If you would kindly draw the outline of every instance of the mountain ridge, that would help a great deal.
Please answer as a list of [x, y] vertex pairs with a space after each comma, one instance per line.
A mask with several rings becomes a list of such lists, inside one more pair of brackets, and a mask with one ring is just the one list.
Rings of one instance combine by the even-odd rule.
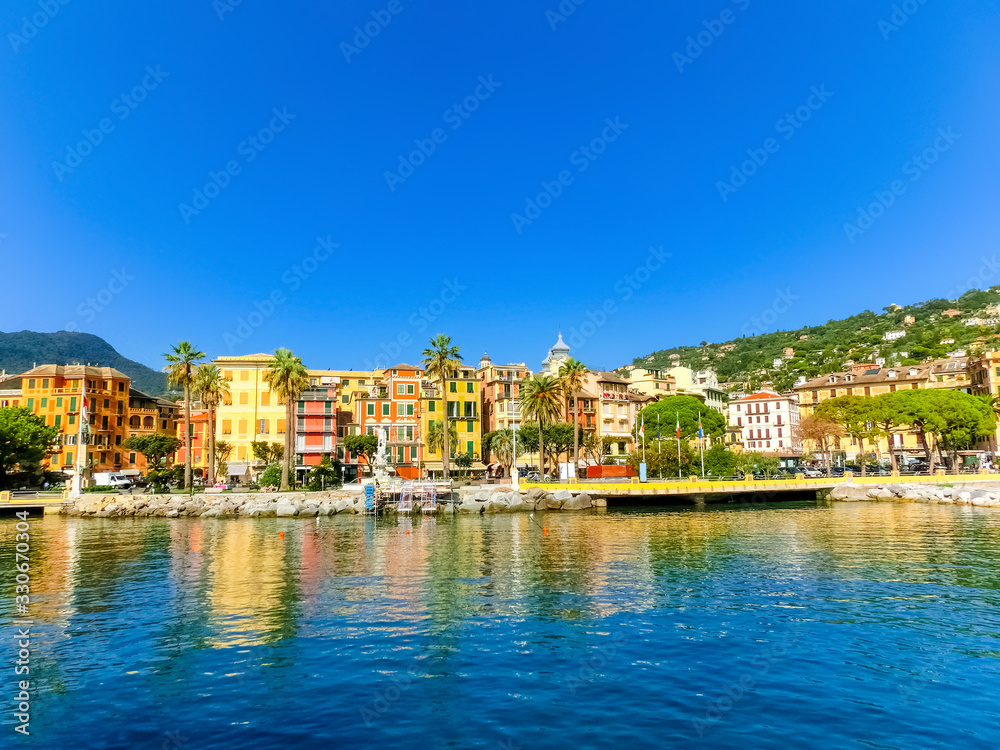
[[6, 370], [8, 375], [15, 375], [27, 371], [37, 364], [89, 364], [112, 367], [129, 376], [135, 388], [151, 395], [165, 395], [169, 392], [166, 375], [122, 355], [109, 343], [95, 334], [68, 331], [42, 332], [24, 330], [17, 332], [0, 332], [0, 369]]

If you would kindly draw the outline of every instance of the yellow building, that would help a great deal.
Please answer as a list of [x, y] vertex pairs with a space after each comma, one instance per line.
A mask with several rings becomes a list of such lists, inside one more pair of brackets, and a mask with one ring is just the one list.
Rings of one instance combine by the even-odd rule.
[[[481, 418], [481, 383], [475, 367], [462, 365], [451, 373], [446, 382], [447, 386], [448, 418], [457, 426], [457, 444], [453, 440], [450, 447], [453, 460], [459, 454], [472, 455], [474, 470], [483, 470], [481, 446], [482, 435]], [[442, 420], [443, 404], [440, 392], [440, 383], [429, 381], [425, 375], [421, 385], [420, 412], [420, 433], [423, 437], [422, 450], [422, 460], [426, 474], [442, 471], [442, 457], [440, 448], [432, 452], [427, 445], [427, 438], [430, 422]], [[449, 460], [450, 470], [455, 470], [454, 461]]]
[[628, 365], [619, 373], [629, 381], [629, 387], [646, 396], [651, 396], [657, 400], [676, 394], [676, 379], [664, 370], [651, 370], [639, 367]]
[[230, 473], [236, 468], [233, 464], [256, 465], [250, 443], [257, 441], [284, 443], [286, 427], [285, 402], [272, 393], [264, 378], [265, 372], [274, 359], [272, 354], [259, 353], [250, 355], [219, 357], [211, 362], [218, 367], [229, 384], [230, 390], [216, 410], [216, 439], [231, 444], [234, 449], [229, 459]]

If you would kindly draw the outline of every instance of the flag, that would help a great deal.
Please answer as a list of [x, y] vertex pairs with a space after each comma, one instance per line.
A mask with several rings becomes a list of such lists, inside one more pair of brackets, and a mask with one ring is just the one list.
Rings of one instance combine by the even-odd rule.
[[644, 419], [641, 418], [639, 432], [640, 437], [644, 440]]
[[699, 411], [699, 418], [698, 437], [700, 441], [703, 437], [703, 434], [701, 418], [701, 414]]
[[679, 442], [681, 435], [681, 434], [679, 422], [679, 413], [675, 413], [676, 417], [676, 437]]

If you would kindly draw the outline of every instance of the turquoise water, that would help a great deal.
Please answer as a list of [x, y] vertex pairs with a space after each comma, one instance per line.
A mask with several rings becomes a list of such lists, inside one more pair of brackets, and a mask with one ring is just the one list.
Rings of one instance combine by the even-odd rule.
[[[640, 747], [785, 748], [996, 748], [1000, 738], [1000, 512], [988, 509], [876, 504], [801, 504], [744, 509], [640, 511], [537, 516], [547, 535], [525, 515], [394, 521], [339, 517], [304, 520], [69, 519], [51, 516], [31, 521], [33, 649], [30, 738], [15, 734], [11, 710], [5, 712], [0, 747], [93, 748], [489, 748]], [[14, 522], [1, 520], [5, 691], [12, 679]]]

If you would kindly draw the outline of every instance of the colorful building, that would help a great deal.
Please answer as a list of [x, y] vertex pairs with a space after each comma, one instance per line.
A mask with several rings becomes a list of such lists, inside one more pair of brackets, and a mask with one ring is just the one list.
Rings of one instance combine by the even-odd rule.
[[262, 462], [254, 458], [251, 443], [258, 441], [284, 443], [286, 424], [285, 402], [270, 390], [264, 378], [265, 372], [275, 358], [270, 354], [259, 353], [250, 355], [219, 357], [211, 362], [220, 369], [230, 386], [230, 390], [216, 410], [216, 440], [224, 441], [234, 446], [229, 461], [230, 474], [242, 476], [248, 468], [255, 470], [263, 468]]
[[477, 375], [480, 382], [482, 430], [483, 434], [497, 430], [520, 427], [521, 420], [518, 402], [520, 394], [520, 384], [524, 379], [532, 376], [532, 371], [528, 369], [524, 363], [516, 363], [501, 365], [494, 364], [487, 353], [483, 354], [477, 369]]
[[338, 459], [338, 404], [340, 380], [338, 376], [319, 371], [310, 371], [310, 386], [301, 394], [297, 405], [295, 438], [296, 466], [302, 479], [311, 467], [318, 465], [325, 459], [331, 462]]
[[182, 413], [176, 423], [176, 437], [181, 441], [181, 445], [175, 455], [174, 460], [174, 465], [184, 465], [186, 458], [186, 452], [190, 444], [192, 455], [192, 472], [195, 477], [206, 478], [208, 470], [208, 450], [209, 442], [208, 438], [209, 420], [207, 410], [197, 409], [192, 408], [190, 423], [190, 432], [187, 439], [184, 433], [185, 420]]
[[83, 383], [85, 378], [88, 407], [89, 436], [85, 459], [87, 472], [119, 471], [130, 467], [122, 444], [128, 436], [128, 405], [131, 379], [114, 368], [77, 365], [42, 365], [0, 383], [0, 390], [6, 394], [2, 400], [12, 406], [23, 406], [59, 430], [56, 447], [44, 462], [46, 469], [74, 474], [80, 448], [77, 444], [83, 392]]
[[[447, 390], [448, 420], [456, 425], [457, 441], [450, 441], [450, 459], [454, 459], [460, 454], [472, 456], [472, 471], [481, 471], [486, 468], [482, 462], [481, 381], [475, 367], [461, 365], [450, 373], [446, 381]], [[421, 432], [426, 437], [431, 422], [443, 421], [443, 401], [439, 383], [424, 379], [422, 384], [421, 395]], [[443, 459], [440, 448], [430, 451], [425, 439], [422, 443], [424, 469], [428, 477], [443, 470]], [[455, 468], [454, 460], [449, 460], [449, 467], [453, 472]]]
[[782, 394], [769, 390], [763, 390], [729, 403], [729, 424], [738, 430], [739, 444], [743, 450], [787, 457], [799, 456], [802, 452], [802, 443], [796, 432], [799, 420], [799, 410], [796, 397]]
[[420, 411], [421, 403], [421, 383], [422, 369], [417, 366], [401, 363], [384, 370], [379, 380], [368, 386], [368, 393], [354, 391], [355, 410], [355, 423], [360, 426], [362, 434], [376, 435], [385, 434], [389, 465], [395, 468], [397, 475], [410, 479], [418, 478], [420, 474], [422, 440]]
[[658, 400], [676, 394], [676, 379], [664, 370], [652, 370], [631, 365], [627, 365], [620, 370], [618, 374], [620, 374], [629, 381], [630, 388], [642, 394]]

